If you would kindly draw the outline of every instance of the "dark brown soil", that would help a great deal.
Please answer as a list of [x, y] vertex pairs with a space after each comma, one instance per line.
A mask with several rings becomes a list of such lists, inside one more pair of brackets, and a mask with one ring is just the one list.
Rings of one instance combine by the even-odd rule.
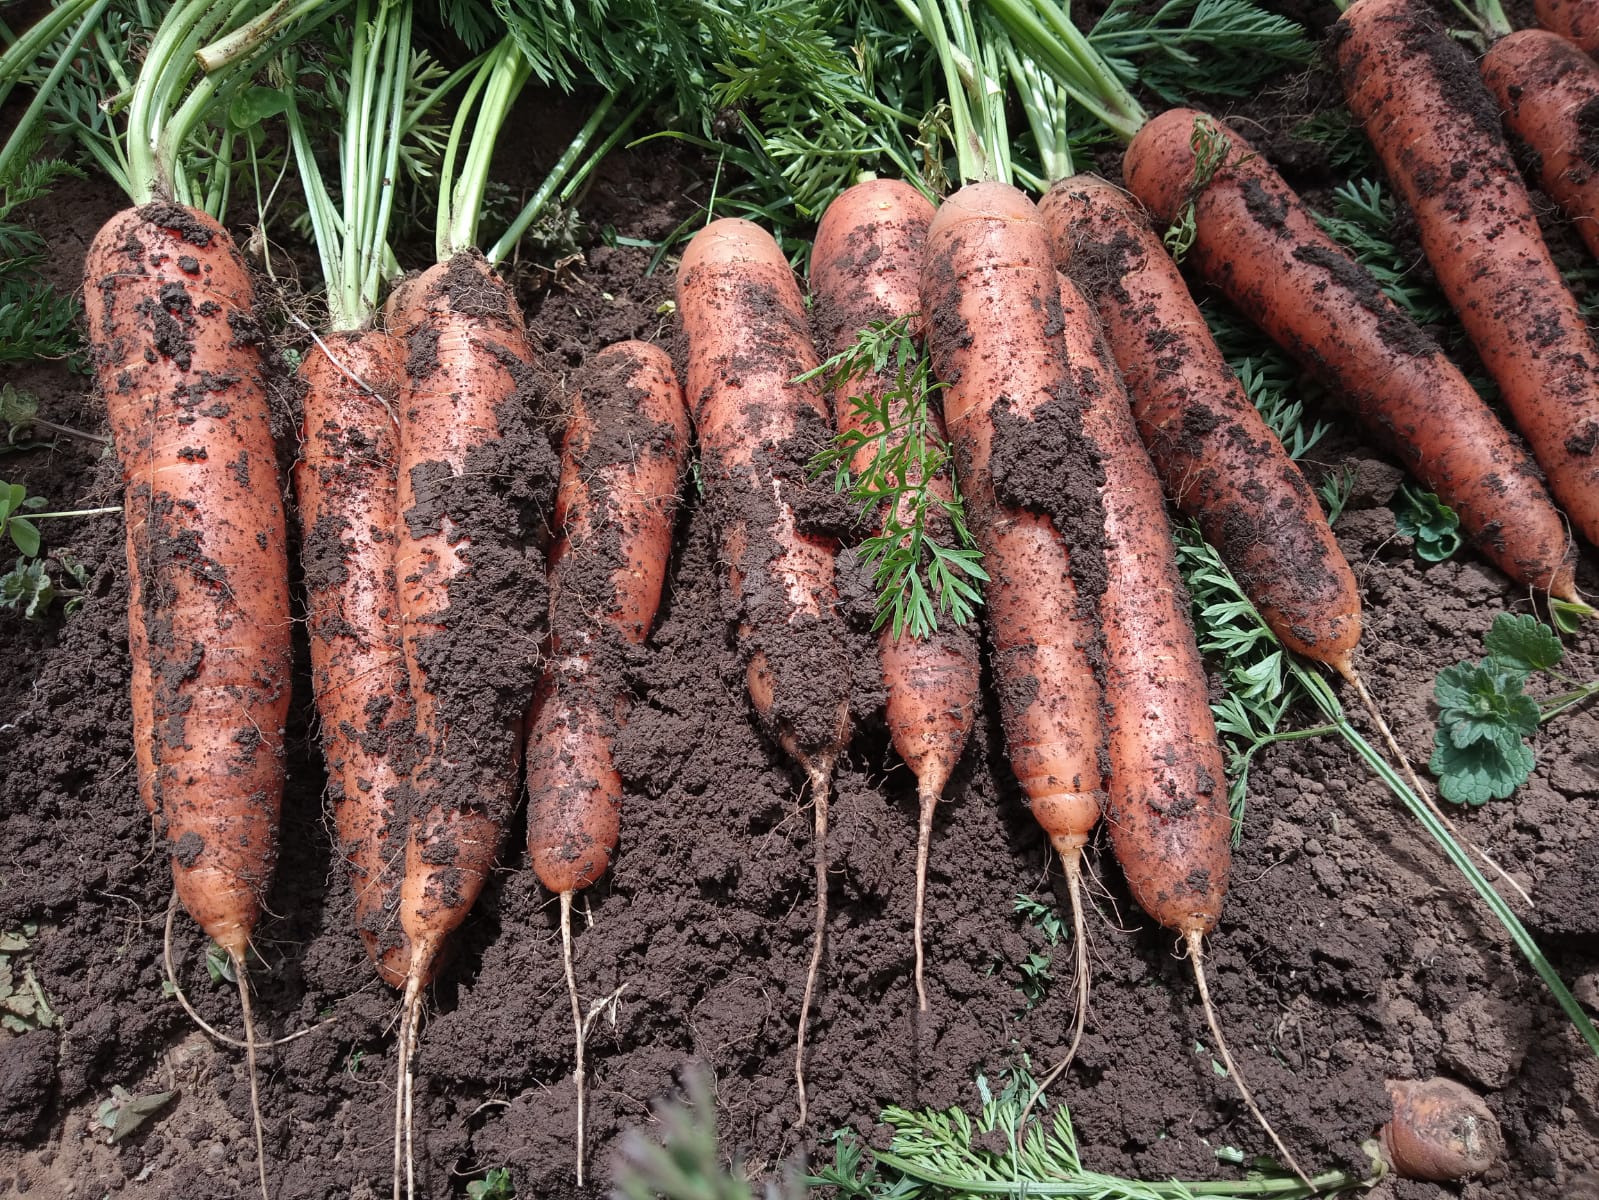
[[[616, 997], [590, 1039], [590, 1157], [600, 1195], [622, 1130], [651, 1124], [651, 1105], [695, 1059], [712, 1071], [725, 1150], [764, 1175], [798, 1153], [828, 1157], [832, 1132], [848, 1128], [880, 1144], [883, 1106], [975, 1104], [975, 1076], [1054, 1060], [1070, 1025], [1069, 952], [1012, 913], [1019, 893], [1059, 904], [1064, 889], [1004, 763], [992, 693], [935, 827], [928, 907], [930, 1013], [915, 1013], [910, 940], [916, 797], [869, 692], [832, 800], [829, 951], [810, 1034], [811, 1127], [795, 1130], [791, 1051], [813, 920], [810, 823], [801, 777], [751, 716], [709, 514], [690, 484], [658, 629], [628, 675], [638, 701], [615, 753], [627, 787], [621, 847], [611, 873], [579, 900], [577, 975], [585, 1000]], [[1391, 1183], [1371, 1194], [1396, 1200], [1599, 1197], [1599, 1066], [1453, 869], [1340, 742], [1320, 739], [1274, 747], [1256, 760], [1231, 892], [1206, 965], [1233, 1052], [1278, 1130], [1307, 1167], [1362, 1166], [1361, 1144], [1384, 1118], [1383, 1078], [1447, 1074], [1480, 1091], [1503, 1123], [1508, 1157], [1490, 1179], [1461, 1188]], [[0, 1195], [157, 1197], [248, 1195], [254, 1178], [242, 1055], [209, 1042], [162, 991], [161, 932], [170, 886], [168, 865], [135, 793], [127, 699], [126, 588], [120, 524], [115, 517], [48, 524], [48, 547], [90, 567], [82, 611], [38, 625], [0, 614], [0, 931], [38, 923], [25, 959], [63, 1023], [57, 1031], [0, 1038]], [[252, 975], [262, 1031], [277, 1035], [325, 1021], [313, 1034], [264, 1054], [262, 1078], [271, 1177], [281, 1200], [388, 1194], [397, 1000], [366, 961], [330, 838], [302, 638], [298, 646], [281, 860]], [[428, 1005], [417, 1076], [418, 1184], [425, 1196], [458, 1196], [490, 1167], [508, 1166], [520, 1198], [573, 1196], [571, 1044], [554, 905], [524, 867], [520, 822]], [[1261, 1153], [1267, 1145], [1214, 1065], [1186, 961], [1132, 903], [1104, 844], [1092, 845], [1094, 1005], [1081, 1052], [1065, 1086], [1086, 1162], [1099, 1171], [1196, 1178], [1233, 1176], [1217, 1149]], [[1362, 668], [1410, 755], [1424, 762], [1434, 729], [1430, 682], [1440, 666], [1475, 654], [1496, 611], [1528, 611], [1527, 597], [1477, 557], [1422, 565], [1376, 496], [1337, 525], [1367, 602]], [[1599, 999], [1599, 715], [1592, 707], [1562, 716], [1538, 737], [1538, 772], [1513, 800], [1456, 815], [1464, 834], [1509, 869], [1534, 897], [1525, 919], [1579, 995]], [[649, 251], [591, 242], [575, 267], [522, 277], [536, 351], [562, 382], [601, 346], [626, 337], [668, 340], [671, 274], [645, 275]], [[584, 215], [628, 238], [663, 238], [707, 196], [696, 166], [657, 149], [615, 156], [592, 191]], [[92, 446], [7, 455], [3, 472], [63, 507], [115, 502], [117, 467]], [[69, 287], [91, 232], [119, 203], [102, 185], [69, 183], [36, 218]], [[203, 936], [180, 914], [175, 949], [182, 985], [211, 1023], [237, 1033], [237, 994], [207, 981]], [[103, 432], [104, 415], [83, 377], [40, 366], [18, 374], [51, 418]], [[111, 1148], [94, 1113], [115, 1087], [178, 1095], [136, 1135]], [[1020, 992], [1019, 964], [1033, 951], [1053, 957], [1052, 982], [1031, 1005]], [[1569, 643], [1571, 675], [1599, 674], [1599, 637], [1590, 631]], [[1373, 452], [1344, 433], [1314, 466], [1365, 462]], [[1586, 550], [1577, 582], [1599, 593], [1599, 559]]]

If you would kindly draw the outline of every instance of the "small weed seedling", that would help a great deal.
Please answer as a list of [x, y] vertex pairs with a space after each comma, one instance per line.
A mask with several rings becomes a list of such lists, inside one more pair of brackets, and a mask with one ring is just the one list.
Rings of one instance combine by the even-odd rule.
[[503, 1167], [497, 1167], [488, 1171], [483, 1180], [469, 1182], [466, 1187], [467, 1196], [472, 1200], [514, 1200], [515, 1192], [509, 1170]]
[[1408, 482], [1401, 486], [1395, 507], [1396, 528], [1398, 533], [1414, 540], [1416, 555], [1427, 562], [1441, 562], [1457, 552], [1463, 543], [1459, 530], [1459, 518], [1455, 511], [1443, 503], [1436, 494], [1424, 491]]
[[96, 1110], [96, 1119], [101, 1126], [108, 1130], [108, 1142], [115, 1144], [134, 1134], [149, 1120], [175, 1098], [176, 1093], [170, 1090], [136, 1097], [119, 1085], [113, 1085], [111, 1097], [101, 1103]]
[[[1535, 734], [1542, 723], [1599, 692], [1599, 680], [1581, 683], [1554, 669], [1563, 660], [1563, 649], [1555, 631], [1532, 615], [1498, 614], [1483, 643], [1488, 656], [1477, 662], [1464, 661], [1442, 669], [1436, 678], [1434, 693], [1441, 711], [1429, 768], [1438, 779], [1440, 794], [1453, 803], [1480, 805], [1491, 799], [1505, 799], [1530, 777], [1536, 759], [1525, 739]], [[1568, 690], [1541, 700], [1524, 693], [1528, 679], [1541, 671], [1568, 686]]]

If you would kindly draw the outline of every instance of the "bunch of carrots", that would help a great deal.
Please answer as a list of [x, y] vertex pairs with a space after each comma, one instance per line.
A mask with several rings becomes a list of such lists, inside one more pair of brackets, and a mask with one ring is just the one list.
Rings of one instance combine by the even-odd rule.
[[[1056, 75], [1061, 100], [1088, 90], [1128, 140], [1121, 187], [1064, 169], [1036, 206], [974, 130], [1002, 131], [988, 55], [958, 10], [918, 9], [946, 73], [963, 187], [938, 205], [910, 182], [871, 180], [844, 191], [822, 215], [810, 264], [815, 329], [789, 262], [769, 233], [744, 219], [711, 220], [684, 248], [676, 282], [685, 359], [633, 341], [606, 349], [553, 404], [512, 290], [496, 269], [517, 238], [478, 250], [477, 228], [494, 142], [533, 64], [513, 37], [471, 63], [440, 178], [437, 264], [397, 284], [388, 234], [408, 117], [401, 110], [411, 4], [356, 0], [351, 16], [353, 92], [330, 188], [292, 100], [285, 115], [323, 265], [330, 318], [301, 367], [306, 399], [291, 501], [277, 466], [251, 275], [177, 151], [279, 37], [316, 27], [328, 5], [240, 5], [231, 29], [216, 5], [184, 0], [162, 22], [128, 104], [124, 183], [135, 206], [102, 229], [84, 263], [90, 334], [123, 474], [137, 790], [167, 840], [178, 901], [235, 963], [255, 1093], [247, 954], [274, 870], [289, 684], [289, 518], [300, 520], [313, 680], [333, 810], [362, 940], [379, 976], [401, 993], [393, 1193], [413, 1194], [411, 1076], [424, 998], [496, 860], [526, 780], [529, 864], [559, 902], [578, 1095], [577, 1182], [584, 1180], [586, 1022], [573, 962], [572, 897], [602, 877], [619, 845], [623, 785], [611, 752], [632, 701], [621, 667], [648, 636], [662, 597], [692, 426], [724, 563], [728, 608], [755, 720], [800, 770], [814, 809], [815, 928], [795, 1024], [798, 1121], [807, 1120], [806, 1039], [828, 928], [828, 800], [833, 772], [861, 715], [848, 689], [836, 554], [813, 464], [837, 434], [847, 472], [888, 486], [860, 495], [879, 559], [897, 556], [942, 599], [944, 621], [884, 619], [879, 648], [890, 737], [918, 781], [914, 986], [924, 1010], [922, 914], [935, 808], [964, 751], [981, 699], [972, 611], [979, 586], [1010, 767], [1065, 870], [1075, 933], [1077, 1014], [1058, 1072], [1068, 1067], [1091, 1013], [1082, 857], [1101, 816], [1132, 894], [1183, 942], [1216, 1045], [1247, 1104], [1306, 1186], [1231, 1058], [1208, 997], [1203, 938], [1219, 923], [1231, 865], [1224, 769], [1166, 515], [1167, 499], [1200, 523], [1285, 646], [1345, 677], [1381, 722], [1355, 663], [1361, 624], [1358, 589], [1307, 483], [1227, 368], [1153, 222], [1182, 227], [1187, 263], [1330, 386], [1460, 517], [1483, 553], [1513, 578], [1577, 612], [1570, 526], [1599, 545], [1599, 354], [1547, 253], [1497, 123], [1459, 100], [1461, 51], [1414, 0], [1356, 0], [1341, 20], [1334, 53], [1350, 102], [1416, 213], [1424, 247], [1532, 450], [1530, 458], [1440, 350], [1325, 233], [1265, 159], [1221, 121], [1181, 108], [1148, 119], [1131, 96], [1024, 24], [1005, 49]], [[1558, 158], [1559, 122], [1599, 94], [1599, 73], [1564, 42], [1512, 34], [1481, 66], [1523, 139], [1551, 132], [1550, 191], [1599, 229], [1594, 187]], [[1535, 48], [1549, 85], [1520, 85]], [[463, 675], [462, 661], [494, 661], [494, 675]], [[206, 44], [229, 70], [198, 71]], [[257, 1103], [259, 1183], [269, 1186]]]

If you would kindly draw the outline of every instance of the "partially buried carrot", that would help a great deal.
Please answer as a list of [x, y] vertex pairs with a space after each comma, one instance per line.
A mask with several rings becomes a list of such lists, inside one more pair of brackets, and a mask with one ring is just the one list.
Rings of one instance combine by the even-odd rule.
[[[1375, 281], [1320, 229], [1307, 207], [1245, 139], [1220, 123], [1191, 109], [1172, 109], [1150, 120], [1129, 145], [1123, 163], [1128, 186], [1162, 223], [1192, 212], [1194, 236], [1186, 261], [1349, 405], [1370, 431], [1399, 455], [1406, 467], [1456, 510], [1478, 549], [1514, 579], [1565, 600], [1576, 600], [1569, 537], [1530, 460], [1438, 346], [1381, 293]], [[1209, 139], [1221, 163], [1207, 180], [1196, 180], [1196, 144]]]
[[622, 673], [631, 649], [645, 641], [659, 604], [670, 554], [679, 483], [688, 451], [689, 427], [682, 394], [666, 352], [642, 342], [626, 342], [606, 348], [582, 369], [566, 426], [549, 569], [551, 658], [536, 696], [527, 748], [529, 859], [540, 883], [560, 897], [563, 958], [574, 1024], [578, 1114], [577, 1182], [583, 1185], [585, 1118], [584, 1025], [572, 961], [571, 897], [603, 875], [617, 844], [623, 784], [610, 756], [614, 735], [624, 722], [632, 698]]
[[1294, 651], [1333, 665], [1347, 662], [1360, 637], [1360, 599], [1355, 580], [1311, 488], [1228, 367], [1175, 264], [1152, 229], [1143, 208], [1127, 193], [1102, 179], [1079, 175], [1056, 183], [1039, 206], [1050, 227], [1059, 264], [1096, 302], [1108, 345], [1126, 383], [1139, 434], [1168, 495], [1184, 513], [1195, 518], [1278, 637]]
[[[836, 354], [846, 350], [869, 325], [906, 319], [919, 311], [919, 282], [932, 204], [908, 183], [874, 179], [846, 189], [824, 212], [812, 249], [811, 283], [824, 353]], [[923, 975], [923, 925], [927, 871], [934, 813], [945, 786], [963, 752], [979, 706], [980, 671], [974, 627], [946, 620], [928, 636], [896, 635], [891, 623], [879, 635], [879, 655], [887, 695], [885, 716], [895, 748], [917, 778], [920, 806], [913, 927], [915, 957], [914, 980], [920, 1010], [928, 1007]], [[835, 392], [835, 421], [841, 431], [854, 429], [869, 440], [885, 432], [851, 403], [851, 397], [882, 396], [893, 388], [890, 368], [880, 374], [854, 378]], [[926, 516], [928, 534], [947, 544], [953, 540], [947, 509], [955, 497], [948, 476], [940, 474], [928, 483], [933, 504]], [[877, 448], [870, 441], [857, 451], [852, 468], [858, 473], [869, 469]], [[889, 406], [890, 426], [904, 421], [904, 399]], [[944, 429], [935, 412], [927, 414], [931, 430], [941, 438]], [[914, 514], [902, 512], [901, 526], [913, 525]], [[900, 500], [902, 511], [912, 503], [908, 496]]]
[[1593, 131], [1594, 118], [1599, 115], [1599, 64], [1564, 38], [1542, 30], [1530, 29], [1515, 32], [1495, 42], [1480, 62], [1481, 75], [1498, 102], [1507, 130], [1535, 153], [1535, 172], [1544, 191], [1562, 206], [1592, 253], [1599, 258], [1599, 149]]
[[1419, 239], [1438, 279], [1548, 479], [1551, 491], [1587, 541], [1599, 545], [1599, 349], [1544, 243], [1526, 188], [1506, 146], [1497, 110], [1466, 51], [1441, 28], [1431, 11], [1410, 0], [1355, 0], [1335, 26], [1332, 44], [1344, 95], [1390, 175], [1415, 214]]
[[1203, 937], [1216, 927], [1229, 882], [1231, 825], [1222, 756], [1208, 699], [1206, 673], [1196, 645], [1159, 483], [1138, 438], [1124, 387], [1101, 336], [1095, 308], [1074, 283], [1060, 279], [1064, 341], [1083, 400], [1083, 429], [1103, 465], [1107, 584], [1099, 606], [1104, 639], [1107, 742], [1110, 762], [1106, 822], [1115, 855], [1140, 908], [1183, 938], [1193, 966], [1206, 1019], [1228, 1073], [1251, 1112], [1296, 1174], [1306, 1177], [1262, 1113], [1228, 1049], [1211, 1001], [1203, 961]]
[[798, 1021], [795, 1067], [800, 1125], [809, 1117], [803, 1066], [808, 1018], [825, 944], [827, 905], [827, 819], [831, 775], [850, 731], [847, 657], [834, 577], [835, 538], [805, 529], [808, 460], [827, 437], [828, 410], [815, 385], [792, 382], [819, 365], [792, 270], [771, 236], [749, 221], [720, 218], [698, 232], [685, 250], [677, 277], [677, 302], [688, 344], [685, 388], [698, 431], [708, 499], [714, 510], [736, 616], [737, 635], [750, 698], [769, 736], [801, 765], [810, 780], [815, 815], [813, 861], [817, 893], [812, 949]]
[[403, 989], [409, 969], [409, 949], [397, 912], [406, 838], [396, 812], [414, 749], [409, 683], [402, 649], [395, 573], [397, 420], [406, 349], [402, 341], [370, 328], [327, 338], [307, 353], [300, 370], [306, 386], [301, 457], [293, 472], [301, 531], [312, 680], [338, 845], [354, 891], [356, 929], [381, 976], [391, 985]]
[[1100, 645], [1096, 603], [1105, 586], [1098, 470], [1082, 430], [1066, 348], [1060, 336], [1060, 297], [1048, 232], [1032, 203], [1016, 189], [998, 183], [973, 183], [948, 198], [931, 221], [921, 285], [930, 354], [937, 374], [949, 384], [943, 400], [969, 520], [990, 579], [984, 591], [993, 667], [1009, 761], [1034, 816], [1061, 858], [1067, 879], [1077, 946], [1078, 1004], [1066, 1063], [1075, 1052], [1086, 1021], [1089, 976], [1081, 893], [1081, 853], [1101, 813], [1104, 734], [1101, 687], [1094, 668]]
[[233, 961], [244, 1013], [261, 1187], [266, 1188], [246, 955], [274, 870], [284, 772], [283, 740], [290, 695], [290, 614], [284, 509], [248, 269], [223, 226], [197, 211], [158, 200], [115, 215], [96, 235], [85, 258], [85, 305], [95, 362], [122, 470], [130, 588], [131, 705], [141, 798], [155, 813], [169, 848], [175, 887], [185, 909]]

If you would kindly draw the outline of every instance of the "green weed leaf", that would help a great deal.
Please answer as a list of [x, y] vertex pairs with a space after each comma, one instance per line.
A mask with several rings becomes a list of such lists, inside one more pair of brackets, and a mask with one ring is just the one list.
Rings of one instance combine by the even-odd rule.
[[1489, 656], [1498, 663], [1525, 673], [1551, 668], [1560, 662], [1563, 656], [1563, 648], [1554, 630], [1530, 614], [1520, 615], [1501, 613], [1495, 619], [1483, 642]]
[[1529, 778], [1535, 765], [1535, 758], [1530, 748], [1518, 738], [1509, 746], [1501, 737], [1483, 739], [1465, 747], [1457, 746], [1443, 728], [1435, 732], [1435, 747], [1428, 769], [1438, 778], [1440, 795], [1453, 803], [1479, 806], [1491, 799], [1506, 799]]
[[1455, 553], [1464, 542], [1459, 532], [1459, 516], [1434, 493], [1425, 492], [1407, 483], [1401, 486], [1395, 513], [1397, 531], [1402, 535], [1413, 538], [1417, 555], [1425, 561], [1434, 562], [1443, 561]]

